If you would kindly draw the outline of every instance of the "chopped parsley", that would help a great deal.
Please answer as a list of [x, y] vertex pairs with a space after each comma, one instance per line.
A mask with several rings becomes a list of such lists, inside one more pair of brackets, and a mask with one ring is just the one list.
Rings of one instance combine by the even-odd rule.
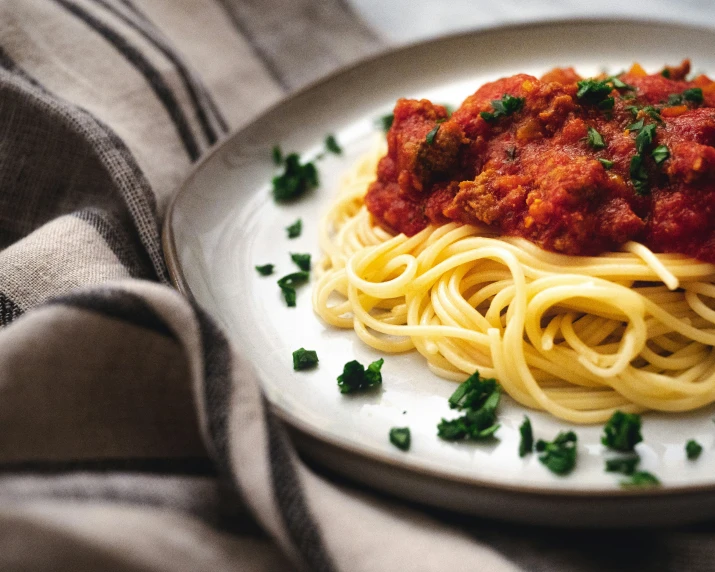
[[610, 160], [603, 158], [599, 158], [598, 160], [603, 166], [606, 170], [610, 169], [613, 166], [614, 162]]
[[543, 440], [539, 440], [536, 444], [536, 451], [540, 453], [539, 460], [552, 472], [559, 475], [564, 475], [570, 473], [576, 465], [577, 446], [577, 435], [572, 431], [567, 432], [560, 432], [552, 442], [547, 442]]
[[331, 134], [326, 137], [325, 142], [325, 146], [328, 151], [338, 155], [342, 154], [342, 149], [338, 143], [334, 135]]
[[302, 229], [302, 220], [299, 218], [292, 224], [286, 227], [287, 234], [289, 239], [297, 238], [301, 235]]
[[609, 78], [601, 80], [591, 78], [577, 82], [578, 90], [576, 95], [577, 99], [581, 100], [585, 103], [597, 105], [598, 104], [610, 95], [614, 88]]
[[301, 270], [306, 272], [310, 271], [311, 263], [311, 255], [307, 253], [302, 254], [300, 253], [291, 253], [291, 259]]
[[648, 179], [648, 174], [645, 165], [645, 158], [648, 149], [653, 143], [657, 126], [654, 124], [645, 125], [643, 117], [641, 119], [627, 127], [628, 129], [636, 133], [635, 143], [636, 149], [636, 153], [631, 159], [629, 172], [631, 181], [637, 194], [642, 196], [647, 194], [649, 190]]
[[660, 75], [668, 79], [670, 79], [671, 75], [671, 73], [669, 69], [668, 68], [664, 68], [660, 73]]
[[643, 163], [643, 159], [642, 155], [636, 154], [631, 159], [629, 172], [631, 181], [637, 194], [642, 196], [648, 194], [649, 187], [648, 186], [648, 177], [647, 172]]
[[268, 276], [272, 274], [274, 270], [274, 265], [272, 264], [264, 264], [266, 265], [255, 266], [255, 268], [258, 272], [260, 274], [263, 276]]
[[626, 413], [619, 411], [615, 411], [604, 427], [604, 433], [601, 440], [602, 444], [612, 449], [625, 452], [629, 452], [633, 451], [636, 444], [642, 441], [641, 428], [641, 419], [639, 415]]
[[629, 480], [621, 481], [621, 486], [626, 487], [651, 486], [656, 486], [660, 485], [659, 479], [649, 472], [645, 471], [638, 471], [631, 475]]
[[655, 134], [656, 126], [655, 124], [650, 124], [642, 127], [638, 132], [635, 141], [636, 146], [636, 150], [638, 154], [643, 154], [647, 149], [653, 142]]
[[594, 128], [589, 126], [587, 139], [588, 143], [592, 148], [596, 150], [605, 148], [606, 145], [602, 137], [598, 131]]
[[519, 456], [522, 458], [533, 451], [534, 443], [532, 428], [529, 417], [525, 416], [522, 424], [519, 429], [521, 437], [519, 447]]
[[627, 129], [630, 131], [638, 131], [643, 128], [644, 124], [644, 120], [642, 117], [641, 119], [634, 123], [628, 126]]
[[501, 100], [492, 100], [491, 103], [493, 112], [481, 112], [480, 115], [486, 122], [493, 122], [499, 119], [499, 118], [509, 116], [521, 109], [524, 103], [525, 98], [515, 97], [508, 94], [504, 94]]
[[665, 105], [673, 106], [680, 105], [686, 102], [697, 104], [703, 103], [703, 94], [701, 88], [696, 87], [684, 90], [681, 94], [674, 93], [669, 95]]
[[668, 147], [665, 145], [659, 145], [650, 153], [657, 165], [661, 164], [670, 157], [670, 153]]
[[281, 150], [280, 146], [276, 145], [275, 145], [272, 150], [272, 157], [273, 161], [276, 166], [280, 166], [282, 164], [283, 160], [282, 150]]
[[295, 153], [291, 153], [284, 159], [284, 171], [281, 175], [274, 177], [272, 181], [273, 187], [273, 196], [276, 201], [281, 202], [291, 201], [298, 198], [308, 191], [317, 187], [319, 183], [318, 173], [315, 166], [311, 161], [305, 164], [301, 164], [299, 155]]
[[285, 299], [287, 306], [292, 307], [296, 307], [296, 287], [297, 287], [307, 282], [309, 278], [309, 273], [304, 271], [292, 273], [285, 276], [278, 280], [278, 286], [280, 287]]
[[392, 427], [389, 432], [389, 438], [391, 443], [401, 450], [406, 451], [409, 449], [411, 442], [411, 435], [409, 427], [397, 428], [399, 427]]
[[355, 360], [346, 363], [342, 374], [338, 376], [337, 381], [340, 391], [343, 394], [369, 390], [377, 387], [382, 384], [381, 368], [385, 360], [381, 358], [368, 365], [367, 370], [362, 364]]
[[388, 132], [392, 125], [394, 121], [394, 114], [390, 113], [392, 114], [387, 114], [383, 116], [378, 119], [378, 123], [384, 132]]
[[689, 460], [695, 460], [699, 457], [702, 452], [703, 448], [697, 441], [691, 439], [686, 443], [685, 447], [686, 455]]
[[608, 472], [614, 472], [621, 473], [625, 475], [633, 475], [637, 466], [640, 461], [640, 456], [629, 456], [627, 457], [619, 457], [606, 460], [605, 470]]
[[301, 348], [292, 353], [293, 361], [293, 369], [297, 371], [314, 368], [318, 364], [319, 360], [316, 351], [312, 350], [308, 350]]
[[439, 123], [436, 125], [426, 134], [425, 140], [428, 145], [432, 145], [434, 141], [434, 139], [440, 127]]
[[468, 439], [475, 440], [481, 440], [492, 436], [500, 426], [496, 421], [496, 411], [501, 395], [500, 387], [494, 378], [489, 378], [482, 380], [478, 372], [476, 372], [459, 386], [448, 400], [451, 408], [465, 411], [464, 415], [452, 420], [442, 419], [438, 426], [438, 435], [441, 439], [452, 441]]

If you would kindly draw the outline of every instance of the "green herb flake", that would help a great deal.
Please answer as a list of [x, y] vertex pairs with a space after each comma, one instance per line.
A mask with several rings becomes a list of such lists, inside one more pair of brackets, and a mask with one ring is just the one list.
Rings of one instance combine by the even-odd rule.
[[643, 163], [643, 158], [641, 154], [636, 154], [631, 158], [629, 170], [630, 178], [636, 192], [636, 194], [643, 196], [648, 194], [649, 190], [647, 172]]
[[390, 113], [382, 116], [376, 121], [377, 125], [381, 128], [383, 132], [387, 133], [390, 129], [394, 121], [394, 114]]
[[292, 224], [286, 228], [287, 234], [289, 239], [297, 238], [301, 235], [302, 229], [302, 219], [299, 218]]
[[643, 154], [647, 149], [653, 142], [655, 134], [656, 126], [655, 124], [650, 124], [642, 127], [638, 132], [635, 140], [636, 150], [638, 154]]
[[496, 421], [496, 410], [500, 401], [501, 391], [497, 382], [494, 378], [481, 379], [479, 373], [476, 372], [456, 388], [448, 400], [451, 408], [466, 412], [461, 417], [451, 420], [442, 419], [437, 428], [439, 437], [445, 440], [451, 441], [468, 439], [475, 440], [485, 439], [492, 436], [500, 426]]
[[628, 457], [619, 457], [606, 460], [605, 470], [608, 472], [615, 472], [627, 475], [633, 475], [640, 461], [640, 456], [630, 456]]
[[277, 284], [280, 287], [285, 299], [287, 306], [292, 307], [296, 307], [296, 288], [309, 280], [309, 273], [304, 271], [292, 273], [285, 276], [278, 280]]
[[274, 270], [274, 265], [272, 264], [264, 264], [266, 265], [255, 266], [255, 268], [260, 275], [264, 276], [268, 276], [272, 274]]
[[608, 97], [613, 90], [613, 85], [607, 80], [599, 80], [591, 78], [577, 82], [578, 90], [576, 95], [577, 99], [581, 100], [585, 103], [592, 104], [598, 104], [607, 97]]
[[272, 181], [273, 187], [273, 196], [276, 201], [281, 202], [285, 202], [297, 199], [308, 191], [317, 187], [319, 183], [318, 174], [315, 166], [311, 161], [305, 164], [301, 164], [298, 154], [292, 153], [285, 158], [284, 165], [284, 171], [281, 175], [274, 177]]
[[391, 443], [403, 451], [407, 451], [410, 447], [411, 441], [411, 435], [409, 427], [392, 427], [389, 432], [389, 438]]
[[381, 368], [385, 360], [381, 358], [371, 363], [367, 369], [361, 364], [355, 360], [346, 363], [342, 374], [338, 376], [337, 381], [340, 392], [344, 394], [364, 391], [379, 387], [382, 383]]
[[699, 457], [702, 452], [703, 448], [697, 441], [691, 439], [686, 443], [685, 447], [686, 455], [689, 460], [695, 460]]
[[534, 443], [532, 427], [528, 417], [524, 415], [524, 420], [519, 429], [521, 437], [519, 447], [519, 456], [522, 458], [533, 451]]
[[615, 105], [615, 98], [613, 97], [608, 97], [598, 103], [598, 108], [604, 111], [609, 111], [613, 109]]
[[603, 158], [599, 158], [598, 160], [603, 166], [606, 170], [607, 170], [611, 169], [614, 164], [614, 162], [610, 160]]
[[702, 89], [698, 87], [690, 88], [682, 92], [683, 100], [694, 103], [699, 104], [703, 102], [703, 94]]
[[342, 149], [338, 143], [334, 135], [331, 134], [326, 137], [325, 142], [325, 146], [328, 151], [338, 155], [342, 154]]
[[432, 145], [434, 141], [436, 135], [440, 127], [439, 123], [433, 127], [427, 134], [425, 138], [425, 140], [428, 145]]
[[491, 103], [493, 111], [492, 113], [486, 112], [481, 112], [480, 115], [486, 122], [493, 122], [502, 117], [507, 117], [520, 110], [523, 106], [525, 98], [515, 97], [508, 94], [504, 94], [501, 100], [492, 100]]
[[306, 272], [310, 271], [311, 265], [311, 255], [307, 253], [302, 254], [300, 253], [291, 253], [291, 259], [301, 270]]
[[671, 106], [681, 105], [683, 102], [683, 96], [680, 94], [670, 94], [667, 99], [666, 101], [666, 105]]
[[587, 139], [588, 143], [592, 148], [596, 150], [605, 148], [606, 145], [602, 137], [598, 131], [592, 127], [589, 126]]
[[670, 153], [668, 147], [665, 145], [659, 145], [650, 153], [657, 165], [661, 164], [670, 157]]
[[671, 75], [671, 73], [669, 69], [668, 68], [664, 68], [660, 73], [660, 75], [668, 79], [670, 79]]
[[283, 160], [283, 156], [282, 151], [279, 145], [275, 145], [272, 150], [272, 157], [273, 161], [276, 166], [280, 166], [282, 164]]
[[658, 478], [646, 471], [638, 471], [631, 475], [630, 479], [621, 482], [620, 485], [624, 487], [659, 486], [661, 484]]
[[619, 411], [615, 411], [604, 427], [604, 433], [601, 440], [602, 444], [612, 449], [625, 452], [629, 452], [633, 451], [636, 444], [642, 441], [641, 428], [641, 419], [639, 415], [626, 413]]
[[319, 360], [316, 351], [312, 350], [308, 350], [301, 348], [292, 353], [293, 359], [293, 370], [299, 371], [313, 368], [318, 365]]
[[638, 131], [644, 127], [644, 120], [642, 117], [641, 119], [634, 123], [626, 127], [630, 131]]
[[536, 451], [540, 453], [539, 460], [552, 472], [559, 475], [565, 475], [571, 472], [575, 466], [577, 453], [577, 435], [572, 431], [560, 432], [552, 442], [547, 442], [543, 440], [539, 440], [536, 444]]

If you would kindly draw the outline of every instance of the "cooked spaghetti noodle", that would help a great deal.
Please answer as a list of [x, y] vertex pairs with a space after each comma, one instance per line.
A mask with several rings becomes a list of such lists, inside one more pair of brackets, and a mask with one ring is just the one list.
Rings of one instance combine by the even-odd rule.
[[558, 418], [578, 423], [595, 423], [607, 420], [616, 409], [632, 413], [646, 410], [681, 411], [696, 409], [715, 400], [715, 266], [678, 254], [655, 254], [640, 243], [627, 242], [621, 251], [594, 256], [572, 256], [546, 251], [521, 238], [495, 236], [488, 228], [455, 223], [427, 227], [413, 236], [392, 235], [376, 224], [362, 203], [385, 147], [377, 146], [346, 174], [338, 195], [320, 225], [320, 245], [324, 253], [313, 295], [314, 310], [329, 324], [341, 328], [353, 328], [362, 341], [381, 352], [418, 351], [437, 375], [460, 382], [475, 371], [498, 380], [514, 400], [528, 407], [546, 410]]

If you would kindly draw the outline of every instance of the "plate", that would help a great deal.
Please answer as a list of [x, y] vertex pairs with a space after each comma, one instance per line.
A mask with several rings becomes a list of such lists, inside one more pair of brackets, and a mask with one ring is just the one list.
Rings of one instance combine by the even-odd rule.
[[[540, 412], [528, 411], [507, 398], [501, 403], [499, 438], [489, 443], [448, 443], [436, 437], [436, 424], [450, 413], [446, 400], [457, 385], [431, 374], [419, 353], [385, 356], [382, 391], [365, 396], [341, 396], [335, 381], [345, 362], [356, 359], [365, 364], [383, 356], [360, 343], [354, 333], [326, 326], [311, 310], [310, 285], [299, 289], [296, 308], [286, 307], [275, 279], [296, 269], [288, 254], [307, 251], [318, 259], [317, 221], [335, 193], [341, 173], [381, 135], [376, 123], [403, 96], [457, 105], [486, 81], [520, 72], [538, 75], [556, 66], [574, 66], [583, 75], [622, 70], [637, 61], [650, 71], [690, 56], [695, 70], [715, 71], [715, 34], [708, 30], [651, 22], [625, 21], [572, 21], [503, 28], [450, 37], [399, 49], [347, 69], [288, 98], [214, 149], [197, 167], [178, 192], [166, 218], [164, 237], [167, 262], [177, 288], [193, 297], [221, 323], [254, 369], [271, 406], [292, 428], [296, 444], [310, 459], [348, 478], [415, 501], [472, 514], [522, 522], [592, 526], [677, 524], [715, 516], [715, 407], [679, 415], [644, 414], [643, 441], [637, 448], [642, 458], [641, 468], [657, 475], [663, 483], [659, 488], [623, 489], [618, 476], [604, 472], [604, 447], [600, 444], [601, 426], [571, 426]], [[579, 436], [577, 469], [565, 478], [550, 473], [535, 456], [518, 457], [518, 427], [528, 412], [537, 438], [552, 439], [560, 430], [574, 429]], [[316, 159], [321, 181], [319, 188], [294, 205], [276, 205], [271, 198], [271, 178], [277, 174], [271, 151], [276, 144], [307, 159]], [[291, 352], [301, 347], [318, 351], [320, 366], [312, 371], [294, 372]], [[404, 453], [389, 443], [388, 432], [392, 426], [411, 427], [412, 449]], [[344, 154], [320, 157], [327, 134], [335, 134]], [[684, 444], [693, 437], [705, 447], [697, 462], [686, 459]], [[289, 241], [285, 228], [301, 217], [304, 229], [300, 237]], [[277, 267], [274, 276], [261, 278], [253, 267], [271, 262]]]

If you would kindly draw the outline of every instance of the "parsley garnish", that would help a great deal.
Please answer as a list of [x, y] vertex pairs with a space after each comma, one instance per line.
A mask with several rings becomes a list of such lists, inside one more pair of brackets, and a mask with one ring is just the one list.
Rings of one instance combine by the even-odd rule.
[[444, 419], [438, 424], [438, 437], [449, 441], [468, 439], [477, 440], [484, 439], [493, 435], [500, 425], [496, 423], [496, 409], [499, 403], [501, 394], [499, 384], [492, 378], [481, 380], [478, 372], [476, 372], [459, 386], [448, 400], [451, 408], [466, 411], [463, 416], [449, 421]]
[[291, 153], [285, 159], [284, 164], [285, 166], [283, 174], [274, 177], [272, 181], [273, 187], [273, 195], [275, 200], [281, 202], [293, 200], [298, 198], [306, 192], [318, 186], [319, 182], [317, 169], [312, 162], [301, 164], [299, 156], [295, 153]]
[[392, 125], [394, 120], [394, 114], [387, 114], [379, 118], [378, 122], [380, 126], [384, 132], [388, 132]]
[[670, 157], [669, 148], [665, 145], [659, 145], [650, 153], [657, 165], [661, 164]]
[[605, 470], [608, 472], [616, 472], [628, 475], [634, 474], [636, 468], [640, 461], [640, 456], [630, 456], [628, 457], [620, 457], [606, 460]]
[[258, 272], [260, 274], [263, 276], [268, 276], [272, 274], [274, 270], [274, 265], [272, 264], [266, 264], [259, 266], [255, 266], [255, 268]]
[[643, 154], [646, 150], [653, 142], [654, 137], [656, 128], [656, 124], [650, 124], [642, 127], [638, 132], [635, 140], [636, 150], [638, 154]]
[[279, 166], [282, 164], [283, 160], [282, 150], [281, 150], [280, 146], [277, 145], [273, 147], [272, 151], [272, 155], [273, 161], [275, 165]]
[[628, 126], [627, 129], [630, 131], [638, 131], [643, 128], [644, 124], [644, 120], [642, 117], [641, 119], [634, 123]]
[[406, 452], [409, 448], [411, 443], [411, 435], [409, 427], [397, 428], [399, 427], [394, 427], [390, 429], [389, 436], [390, 442], [398, 448]]
[[687, 101], [695, 104], [699, 104], [703, 102], [703, 94], [701, 88], [695, 87], [697, 88], [690, 88], [685, 90], [679, 94], [669, 94], [666, 104], [670, 106], [680, 105]]
[[608, 97], [598, 103], [598, 108], [604, 111], [609, 111], [613, 109], [615, 105], [615, 98], [613, 97]]
[[614, 88], [610, 82], [610, 78], [603, 80], [591, 79], [580, 80], [577, 84], [579, 88], [576, 95], [577, 99], [581, 100], [585, 103], [598, 104], [610, 95]]
[[652, 474], [646, 471], [639, 471], [632, 474], [629, 480], [622, 481], [620, 484], [624, 487], [637, 486], [656, 486], [660, 485], [659, 479]]
[[560, 432], [553, 442], [547, 442], [543, 440], [539, 440], [536, 444], [536, 451], [540, 453], [539, 460], [550, 470], [556, 474], [561, 475], [565, 475], [572, 471], [576, 463], [577, 447], [576, 449], [577, 437], [573, 431], [567, 432]]
[[603, 166], [606, 170], [610, 169], [613, 166], [614, 162], [610, 160], [603, 158], [598, 158], [598, 160]]
[[481, 112], [480, 115], [486, 122], [493, 122], [502, 117], [505, 117], [513, 114], [521, 109], [524, 103], [525, 98], [515, 97], [508, 94], [504, 94], [501, 100], [492, 100], [491, 103], [494, 113], [485, 112]]
[[588, 143], [592, 148], [596, 150], [605, 148], [606, 145], [602, 137], [595, 128], [588, 126], [588, 135], [587, 139]]
[[346, 363], [342, 374], [338, 376], [337, 381], [342, 394], [368, 390], [376, 387], [382, 384], [382, 377], [380, 371], [385, 359], [380, 358], [369, 365], [367, 369], [360, 363], [355, 360]]
[[630, 165], [630, 178], [637, 194], [642, 196], [648, 194], [648, 179], [647, 172], [643, 163], [643, 157], [637, 153], [631, 158]]
[[288, 234], [288, 238], [291, 239], [296, 238], [300, 236], [302, 231], [302, 221], [299, 217], [293, 224], [285, 228]]
[[519, 456], [523, 457], [527, 454], [532, 452], [534, 446], [534, 442], [532, 428], [529, 417], [525, 416], [522, 424], [519, 429], [521, 437], [519, 447]]
[[660, 72], [661, 76], [662, 76], [668, 79], [670, 79], [671, 75], [670, 70], [667, 68], [665, 68]]
[[698, 458], [702, 452], [703, 448], [697, 441], [692, 439], [687, 442], [685, 447], [687, 458], [690, 460], [694, 460]]
[[291, 253], [291, 258], [294, 263], [303, 271], [309, 271], [311, 266], [311, 255], [307, 253], [303, 254], [297, 253]]
[[300, 348], [292, 353], [293, 359], [293, 367], [296, 371], [308, 369], [315, 367], [318, 363], [319, 360], [316, 351], [312, 350], [305, 350], [304, 348]]
[[292, 273], [285, 276], [278, 280], [277, 282], [283, 293], [287, 306], [292, 307], [296, 307], [296, 288], [309, 280], [309, 273], [304, 271]]
[[326, 137], [325, 142], [325, 146], [327, 150], [333, 153], [338, 155], [342, 154], [342, 149], [338, 143], [334, 135], [331, 134]]
[[628, 452], [633, 451], [636, 444], [642, 441], [641, 428], [641, 420], [639, 415], [626, 413], [619, 411], [615, 411], [605, 426], [603, 435], [601, 441], [605, 446], [619, 451]]
[[440, 127], [439, 123], [436, 125], [426, 134], [425, 140], [428, 145], [432, 145], [434, 141], [434, 139]]

